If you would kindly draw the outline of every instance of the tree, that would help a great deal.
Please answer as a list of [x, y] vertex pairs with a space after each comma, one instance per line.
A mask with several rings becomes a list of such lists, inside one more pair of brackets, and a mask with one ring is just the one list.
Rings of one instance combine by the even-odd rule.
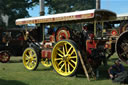
[[95, 9], [96, 5], [96, 0], [71, 0], [73, 1], [69, 0], [45, 0], [45, 5], [49, 7], [49, 14], [61, 13], [66, 12], [77, 11], [91, 9]]
[[[27, 9], [31, 8], [36, 5], [38, 4], [38, 0], [0, 0], [0, 27], [4, 27], [2, 28], [6, 27], [10, 28], [15, 27], [15, 21], [18, 17], [19, 18], [29, 17], [29, 13], [28, 13]], [[8, 21], [7, 23], [5, 22]]]

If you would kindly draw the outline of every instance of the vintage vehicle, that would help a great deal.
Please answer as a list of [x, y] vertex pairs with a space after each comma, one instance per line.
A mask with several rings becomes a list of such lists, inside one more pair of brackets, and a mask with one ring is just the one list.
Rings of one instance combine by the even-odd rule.
[[117, 21], [121, 20], [120, 21], [121, 23], [120, 27], [119, 31], [120, 29], [120, 34], [116, 42], [116, 44], [115, 48], [118, 55], [120, 59], [126, 63], [127, 65], [128, 63], [128, 14], [121, 14], [123, 15], [119, 15]]
[[[1, 42], [0, 40], [2, 47], [0, 47], [1, 50], [4, 50], [5, 49], [9, 51], [11, 56], [22, 56], [22, 54], [25, 48], [28, 47], [28, 43], [26, 42], [24, 38], [24, 34], [26, 31], [26, 29], [22, 28], [23, 29], [19, 28], [12, 28], [8, 29], [2, 29], [0, 33], [1, 35]], [[27, 31], [30, 31], [35, 29], [31, 27], [32, 28], [27, 28]]]
[[127, 29], [128, 31], [128, 14], [121, 14], [116, 16], [118, 17], [114, 20], [110, 20], [105, 22], [104, 24], [104, 28], [108, 28], [104, 31], [106, 31], [106, 37], [107, 35], [109, 39], [110, 40], [106, 42], [107, 51], [106, 52], [107, 56], [106, 57], [108, 58], [116, 52], [116, 47], [115, 49], [116, 45], [115, 47], [116, 43], [116, 40], [117, 42], [119, 35], [120, 37], [120, 34], [126, 31]]
[[[102, 61], [106, 61], [106, 50], [105, 46], [107, 41], [109, 41], [109, 39], [104, 31], [104, 24], [107, 20], [111, 20], [116, 19], [116, 14], [113, 12], [106, 10], [97, 10], [93, 9], [95, 10], [89, 10], [72, 12], [59, 14], [50, 15], [46, 16], [34, 17], [30, 18], [18, 19], [16, 21], [16, 25], [36, 24], [38, 32], [38, 37], [36, 38], [40, 38], [42, 41], [33, 42], [28, 33], [25, 35], [29, 37], [28, 39], [32, 41], [33, 45], [30, 45], [32, 46], [26, 48], [23, 53], [23, 63], [26, 69], [31, 70], [35, 70], [37, 67], [40, 61], [44, 66], [48, 67], [53, 66], [53, 67], [58, 74], [64, 76], [73, 76], [78, 70], [81, 66], [81, 55], [85, 65], [85, 67], [91, 66], [94, 71], [96, 69], [101, 65]], [[88, 72], [89, 74], [89, 68], [87, 68]], [[51, 26], [48, 29], [47, 26]]]
[[[26, 31], [26, 29], [22, 28], [23, 29], [19, 28], [12, 28], [8, 29], [1, 29], [0, 32], [0, 62], [5, 63], [9, 61], [10, 60], [10, 56], [22, 56], [22, 54], [25, 48], [29, 46], [30, 43], [28, 41], [26, 42], [24, 38], [24, 34]], [[31, 27], [32, 28], [28, 27], [27, 30], [27, 31], [31, 32], [31, 31], [35, 29]]]

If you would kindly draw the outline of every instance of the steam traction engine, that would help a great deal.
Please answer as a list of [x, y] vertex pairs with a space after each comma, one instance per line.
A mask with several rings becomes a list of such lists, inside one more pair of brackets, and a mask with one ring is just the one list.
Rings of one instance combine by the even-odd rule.
[[[53, 66], [53, 67], [57, 73], [63, 76], [71, 76], [75, 74], [79, 68], [81, 64], [80, 60], [80, 56], [82, 56], [82, 58], [86, 67], [90, 64], [93, 69], [96, 69], [101, 63], [105, 58], [105, 45], [108, 40], [104, 35], [103, 31], [103, 22], [110, 19], [114, 19], [116, 18], [116, 14], [110, 11], [104, 10], [89, 10], [85, 11], [81, 11], [66, 13], [52, 15], [36, 17], [35, 18], [17, 19], [16, 22], [17, 25], [34, 24], [40, 24], [40, 27], [37, 29], [42, 29], [42, 43], [39, 47], [37, 46], [31, 46], [25, 49], [24, 53], [23, 54], [23, 63], [26, 69], [31, 70], [35, 70], [37, 67], [39, 63], [40, 60], [42, 64], [47, 67]], [[56, 25], [66, 25], [74, 23], [73, 24], [75, 23], [75, 25], [72, 29], [71, 27], [61, 26], [57, 29], [56, 30], [51, 26]], [[45, 29], [47, 28], [44, 26], [47, 26], [50, 25], [50, 28], [46, 31]], [[81, 26], [81, 28], [78, 28], [77, 25], [81, 25], [79, 27]], [[86, 24], [88, 25], [84, 26], [86, 22]], [[76, 31], [74, 28], [77, 28]]]

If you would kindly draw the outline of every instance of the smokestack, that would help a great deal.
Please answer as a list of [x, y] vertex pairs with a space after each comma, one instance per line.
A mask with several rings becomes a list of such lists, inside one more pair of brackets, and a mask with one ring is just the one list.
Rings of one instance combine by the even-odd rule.
[[45, 14], [44, 11], [44, 0], [39, 0], [40, 6], [40, 16]]
[[96, 0], [96, 9], [100, 9], [100, 0]]

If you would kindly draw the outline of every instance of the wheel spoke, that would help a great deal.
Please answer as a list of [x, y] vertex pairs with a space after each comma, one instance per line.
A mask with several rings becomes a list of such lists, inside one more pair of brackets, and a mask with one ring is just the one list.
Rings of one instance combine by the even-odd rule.
[[37, 61], [37, 58], [33, 58], [32, 61]]
[[49, 63], [48, 59], [45, 59], [44, 63], [46, 64], [50, 64]]
[[55, 61], [62, 60], [62, 58], [56, 58]]
[[73, 50], [70, 55], [71, 55], [76, 51]]
[[67, 43], [63, 44], [65, 45], [65, 50], [67, 54]]
[[37, 57], [36, 56], [35, 52], [33, 56], [32, 54], [33, 57]]
[[62, 61], [61, 60], [58, 64], [58, 66], [64, 62]]
[[70, 66], [74, 69], [75, 67], [69, 62], [68, 62]]
[[32, 68], [32, 62], [30, 62], [29, 65], [30, 68]]
[[28, 67], [30, 63], [30, 61], [27, 61], [26, 64]]
[[29, 51], [29, 55], [31, 58], [32, 54], [32, 51], [30, 49]]
[[33, 66], [36, 64], [36, 61], [34, 61], [32, 62]]
[[75, 60], [77, 56], [72, 56], [68, 58], [72, 59], [75, 58]]
[[30, 49], [29, 53], [30, 57], [32, 55], [32, 51]]
[[63, 53], [59, 48], [58, 50], [62, 55]]
[[68, 72], [70, 72], [70, 66], [68, 62]]
[[25, 60], [29, 60], [27, 57]]
[[73, 62], [76, 66], [76, 62], [72, 60], [69, 61]]
[[65, 73], [67, 73], [67, 65], [65, 61]]
[[48, 62], [48, 59], [45, 59], [44, 61], [45, 63]]
[[58, 53], [59, 56], [63, 58], [63, 55], [62, 55]]
[[63, 62], [63, 64], [59, 70], [59, 71], [63, 69], [61, 68], [63, 68], [65, 64]]
[[69, 54], [70, 50], [71, 52], [72, 47], [72, 46], [68, 49], [67, 54]]
[[25, 55], [27, 59], [28, 58], [29, 60], [30, 55], [29, 57], [26, 53]]
[[65, 55], [65, 49], [63, 45], [63, 55]]

